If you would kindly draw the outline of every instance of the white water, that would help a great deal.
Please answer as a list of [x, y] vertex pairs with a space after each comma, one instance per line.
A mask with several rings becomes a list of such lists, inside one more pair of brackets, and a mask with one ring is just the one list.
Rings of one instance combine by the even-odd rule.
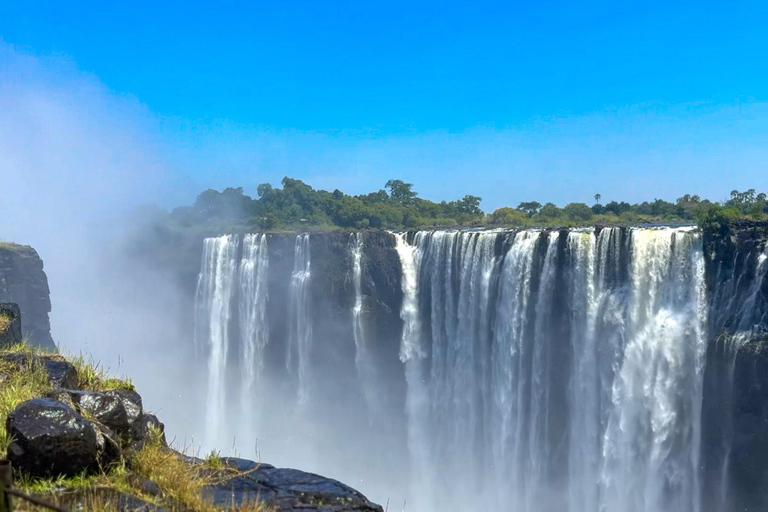
[[[415, 510], [511, 510], [525, 512], [566, 509], [577, 512], [699, 512], [700, 420], [707, 317], [703, 255], [699, 235], [688, 229], [634, 229], [624, 243], [619, 230], [606, 229], [599, 233], [571, 231], [563, 242], [559, 232], [522, 231], [511, 235], [493, 233], [419, 232], [409, 245], [404, 235], [396, 235], [403, 272], [403, 333], [401, 351], [408, 377], [409, 444], [414, 478], [423, 501]], [[494, 254], [498, 236], [508, 237], [503, 254]]]
[[260, 395], [261, 376], [264, 364], [264, 350], [268, 342], [269, 328], [267, 316], [268, 285], [268, 251], [266, 234], [248, 234], [243, 237], [243, 247], [239, 270], [239, 324], [241, 343], [241, 357], [240, 414], [238, 419], [239, 437], [243, 443], [250, 446], [255, 442], [255, 434], [259, 425], [257, 416], [253, 412], [260, 406], [256, 398]]
[[297, 376], [298, 394], [298, 401], [301, 405], [308, 400], [310, 391], [309, 374], [308, 368], [312, 338], [312, 326], [309, 284], [311, 275], [310, 266], [310, 235], [306, 233], [297, 236], [295, 244], [293, 270], [289, 287], [289, 334], [287, 347], [286, 368]]
[[226, 415], [226, 387], [225, 382], [226, 368], [229, 346], [229, 324], [231, 313], [232, 296], [235, 288], [235, 278], [237, 267], [236, 259], [238, 243], [238, 235], [227, 235], [222, 237], [205, 239], [204, 245], [203, 260], [196, 293], [196, 346], [207, 355], [208, 376], [207, 374], [206, 443], [212, 447], [227, 442], [223, 429]]
[[355, 346], [355, 363], [358, 380], [363, 392], [368, 409], [369, 422], [377, 421], [377, 417], [380, 413], [380, 396], [381, 390], [377, 389], [376, 382], [377, 378], [375, 364], [366, 336], [364, 321], [365, 315], [362, 288], [363, 250], [363, 233], [350, 233], [349, 245], [352, 281], [354, 292], [354, 302], [351, 310], [352, 316], [352, 327]]
[[[687, 228], [613, 230], [487, 232], [436, 231], [393, 235], [401, 265], [402, 323], [399, 352], [406, 381], [404, 430], [408, 452], [397, 451], [390, 459], [408, 459], [410, 487], [406, 509], [419, 512], [492, 510], [522, 512], [701, 512], [701, 407], [707, 319], [703, 253], [699, 234]], [[399, 424], [371, 413], [399, 382], [376, 382], [377, 361], [367, 329], [363, 237], [352, 233], [348, 248], [351, 289], [348, 338], [313, 340], [311, 311], [309, 234], [297, 235], [288, 292], [285, 338], [286, 377], [277, 372], [268, 394], [259, 390], [268, 336], [266, 281], [269, 273], [264, 235], [245, 236], [238, 274], [236, 236], [207, 239], [197, 294], [197, 340], [208, 362], [208, 438], [212, 445], [227, 446], [235, 429], [249, 443], [259, 434], [249, 405], [270, 402], [272, 444], [304, 456], [299, 462], [335, 471], [328, 459], [340, 446], [324, 446], [324, 439], [364, 438], [376, 428], [396, 432]], [[343, 380], [351, 395], [334, 395], [330, 403], [317, 400], [329, 377], [314, 369], [313, 351], [355, 350], [352, 380]], [[339, 423], [342, 433], [319, 430], [317, 407], [300, 407], [301, 415], [288, 413], [294, 400], [364, 418], [367, 411], [351, 409], [361, 390], [367, 401], [368, 423]], [[239, 333], [238, 373], [227, 372], [230, 314], [236, 297]], [[753, 297], [737, 305], [745, 313], [763, 311], [757, 284]], [[225, 375], [239, 376], [238, 394], [226, 395]], [[360, 476], [360, 483], [373, 481], [389, 469], [381, 468]], [[240, 396], [238, 415], [226, 416], [226, 404]], [[762, 275], [768, 266], [765, 256], [756, 259], [755, 275]], [[290, 437], [280, 438], [281, 424], [290, 425]], [[728, 451], [724, 453], [723, 481], [727, 476]], [[395, 440], [394, 434], [377, 438]]]

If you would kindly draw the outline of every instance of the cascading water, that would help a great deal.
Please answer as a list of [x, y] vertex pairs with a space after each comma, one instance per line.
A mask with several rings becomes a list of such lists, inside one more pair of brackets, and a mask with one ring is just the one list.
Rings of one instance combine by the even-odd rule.
[[422, 510], [570, 510], [578, 512], [698, 512], [700, 419], [707, 311], [702, 247], [699, 235], [688, 228], [631, 230], [623, 242], [621, 230], [604, 229], [597, 237], [592, 232], [522, 231], [514, 234], [487, 232], [418, 232], [410, 245], [403, 234], [396, 237], [403, 270], [402, 353], [409, 377], [409, 425], [412, 469], [426, 484], [419, 487], [431, 500]]
[[226, 441], [223, 430], [223, 421], [226, 416], [225, 383], [226, 368], [229, 345], [229, 332], [230, 312], [237, 268], [238, 235], [227, 235], [216, 238], [205, 239], [202, 265], [196, 293], [196, 346], [200, 347], [207, 355], [208, 376], [206, 410], [206, 441], [211, 447]]
[[[384, 443], [376, 456], [390, 464], [365, 469], [365, 482], [377, 482], [390, 473], [410, 474], [407, 509], [419, 512], [492, 510], [522, 512], [726, 512], [734, 509], [729, 494], [733, 421], [729, 415], [736, 357], [741, 347], [764, 333], [768, 312], [768, 249], [751, 247], [731, 261], [705, 262], [701, 233], [691, 228], [601, 228], [568, 230], [472, 231], [427, 231], [393, 234], [395, 256], [386, 234], [327, 235], [317, 242], [316, 287], [339, 302], [310, 304], [310, 235], [279, 236], [271, 250], [282, 258], [269, 262], [265, 235], [245, 235], [239, 257], [237, 235], [206, 239], [197, 292], [196, 339], [208, 362], [207, 431], [210, 446], [227, 446], [236, 432], [240, 443], [266, 439], [270, 447], [318, 471], [349, 444]], [[707, 341], [722, 332], [709, 347], [723, 347], [720, 368], [710, 364]], [[716, 397], [709, 407], [720, 423], [703, 419], [702, 396]], [[336, 468], [360, 467], [358, 452], [341, 457]], [[261, 428], [253, 411], [263, 404], [268, 410]], [[399, 334], [399, 358], [390, 348]]]
[[297, 377], [298, 391], [298, 400], [301, 405], [307, 401], [309, 394], [308, 370], [309, 356], [312, 338], [312, 324], [309, 289], [310, 271], [310, 243], [309, 233], [296, 236], [294, 255], [294, 265], [289, 287], [289, 335], [287, 349], [286, 366], [289, 372], [295, 373]]
[[378, 393], [381, 391], [376, 389], [376, 376], [375, 363], [369, 350], [364, 324], [364, 308], [362, 288], [363, 248], [363, 233], [350, 233], [349, 245], [352, 281], [355, 295], [352, 310], [352, 327], [355, 346], [355, 363], [358, 379], [367, 404], [370, 423], [375, 420], [380, 411]]
[[239, 326], [241, 341], [241, 381], [240, 392], [241, 404], [239, 421], [240, 439], [249, 444], [253, 441], [253, 433], [257, 428], [252, 411], [258, 406], [254, 400], [257, 395], [264, 363], [264, 350], [268, 342], [269, 330], [267, 317], [268, 281], [268, 255], [266, 234], [249, 234], [244, 236], [242, 254], [239, 270]]

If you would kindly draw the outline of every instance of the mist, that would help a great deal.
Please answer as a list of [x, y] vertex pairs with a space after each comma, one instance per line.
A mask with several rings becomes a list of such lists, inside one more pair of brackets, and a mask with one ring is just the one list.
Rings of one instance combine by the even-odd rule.
[[3, 190], [3, 214], [0, 218], [0, 239], [33, 246], [43, 259], [50, 286], [52, 337], [63, 352], [91, 357], [108, 372], [131, 377], [144, 396], [148, 410], [160, 411], [170, 426], [182, 424], [168, 404], [177, 404], [181, 366], [167, 364], [176, 349], [185, 345], [172, 319], [178, 303], [176, 288], [164, 275], [150, 272], [127, 257], [132, 230], [140, 221], [137, 206], [173, 197], [180, 188], [177, 176], [165, 166], [162, 148], [152, 137], [156, 131], [150, 113], [135, 98], [114, 94], [94, 77], [80, 72], [71, 61], [61, 56], [47, 57], [32, 56], [0, 42], [0, 180]]

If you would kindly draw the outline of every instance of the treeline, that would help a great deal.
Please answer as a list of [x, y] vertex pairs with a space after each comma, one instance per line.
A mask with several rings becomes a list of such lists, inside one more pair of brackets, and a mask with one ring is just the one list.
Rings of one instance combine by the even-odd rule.
[[389, 180], [383, 189], [368, 194], [352, 196], [339, 191], [316, 190], [299, 180], [286, 177], [282, 181], [282, 188], [275, 188], [268, 184], [258, 185], [256, 199], [246, 195], [241, 188], [228, 188], [221, 192], [209, 189], [199, 195], [193, 205], [174, 209], [167, 219], [181, 228], [219, 226], [253, 228], [263, 230], [287, 230], [299, 228], [328, 229], [410, 229], [426, 227], [483, 226], [568, 226], [592, 224], [697, 223], [709, 229], [717, 229], [739, 218], [758, 220], [768, 219], [768, 196], [751, 189], [744, 192], [732, 191], [729, 200], [714, 202], [695, 195], [684, 195], [673, 203], [659, 199], [653, 201], [632, 204], [613, 200], [603, 205], [600, 194], [594, 194], [595, 204], [573, 203], [560, 207], [552, 203], [522, 202], [516, 207], [502, 207], [487, 215], [480, 209], [481, 197], [466, 195], [460, 200], [436, 202], [419, 198], [412, 185], [401, 180]]
[[256, 199], [244, 194], [243, 188], [228, 188], [221, 192], [210, 189], [201, 193], [192, 206], [176, 208], [171, 213], [171, 220], [185, 227], [207, 224], [212, 225], [240, 225], [265, 230], [290, 229], [302, 226], [315, 228], [378, 229], [408, 229], [426, 226], [480, 225], [486, 217], [480, 208], [481, 198], [469, 195], [455, 201], [443, 201], [439, 203], [419, 198], [412, 185], [399, 180], [389, 180], [384, 189], [364, 195], [353, 196], [345, 194], [338, 189], [331, 192], [315, 189], [299, 180], [286, 177], [282, 181], [282, 188], [274, 188], [269, 184], [258, 185]]

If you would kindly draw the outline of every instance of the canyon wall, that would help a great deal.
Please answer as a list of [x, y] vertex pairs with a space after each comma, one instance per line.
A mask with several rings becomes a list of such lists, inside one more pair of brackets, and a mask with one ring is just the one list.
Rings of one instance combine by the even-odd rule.
[[47, 277], [43, 269], [43, 262], [35, 250], [28, 246], [0, 243], [0, 301], [17, 303], [21, 311], [23, 335], [30, 343], [41, 348], [54, 350], [56, 347], [51, 337], [49, 315], [51, 308], [50, 294]]

